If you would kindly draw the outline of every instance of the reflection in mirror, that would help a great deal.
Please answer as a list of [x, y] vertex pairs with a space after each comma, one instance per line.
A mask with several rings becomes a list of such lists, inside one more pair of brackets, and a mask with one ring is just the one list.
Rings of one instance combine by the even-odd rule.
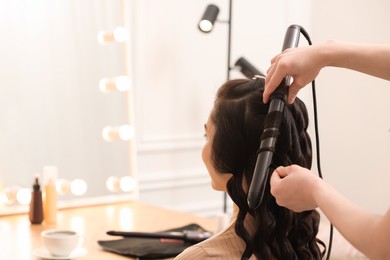
[[[129, 74], [129, 68], [125, 61], [128, 47], [126, 42], [109, 42], [103, 45], [96, 38], [101, 31], [112, 32], [124, 25], [123, 2], [119, 0], [113, 1], [90, 0], [86, 1], [65, 0], [55, 1], [21, 1], [0, 1], [0, 25], [2, 37], [0, 44], [1, 55], [0, 66], [1, 75], [0, 82], [1, 93], [0, 102], [0, 192], [7, 191], [12, 198], [12, 192], [19, 188], [31, 188], [35, 174], [42, 172], [44, 166], [51, 165], [58, 167], [58, 178], [62, 180], [64, 195], [60, 196], [60, 200], [68, 200], [76, 197], [68, 192], [74, 186], [86, 184], [86, 190], [79, 197], [86, 198], [112, 194], [106, 187], [106, 182], [111, 175], [120, 178], [129, 175], [129, 140], [135, 131], [130, 127], [125, 130], [125, 141], [119, 140], [105, 141], [102, 137], [102, 131], [108, 126], [127, 126], [130, 119], [128, 109], [128, 92], [116, 91], [99, 91], [99, 83], [102, 78], [110, 79]], [[122, 82], [128, 85], [127, 78], [121, 77]], [[6, 208], [11, 208], [17, 202], [11, 203]], [[117, 134], [115, 128], [110, 135]]]

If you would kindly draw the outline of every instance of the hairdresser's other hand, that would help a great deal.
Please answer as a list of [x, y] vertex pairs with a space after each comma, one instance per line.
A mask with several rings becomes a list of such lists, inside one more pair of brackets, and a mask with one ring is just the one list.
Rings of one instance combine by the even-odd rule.
[[296, 212], [300, 212], [314, 209], [318, 206], [315, 200], [314, 196], [318, 183], [322, 180], [308, 169], [296, 165], [292, 165], [287, 167], [278, 167], [273, 173], [270, 181], [271, 189], [271, 193], [276, 199], [277, 204], [290, 209]]
[[291, 76], [293, 80], [289, 88], [288, 99], [289, 104], [293, 103], [300, 89], [302, 88], [315, 79], [322, 67], [325, 66], [320, 50], [321, 44], [314, 46], [296, 48], [291, 48], [284, 51], [271, 60], [271, 65], [267, 71], [267, 76], [265, 80], [265, 88], [263, 96], [263, 101], [267, 103], [271, 94], [279, 85], [283, 79], [288, 76]]

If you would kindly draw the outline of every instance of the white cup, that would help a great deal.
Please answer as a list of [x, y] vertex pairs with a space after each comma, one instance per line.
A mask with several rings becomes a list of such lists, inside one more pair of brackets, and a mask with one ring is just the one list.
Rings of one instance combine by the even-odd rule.
[[71, 230], [50, 229], [42, 232], [41, 236], [45, 247], [52, 256], [60, 257], [69, 256], [77, 247], [81, 245], [82, 239], [81, 235], [76, 232]]

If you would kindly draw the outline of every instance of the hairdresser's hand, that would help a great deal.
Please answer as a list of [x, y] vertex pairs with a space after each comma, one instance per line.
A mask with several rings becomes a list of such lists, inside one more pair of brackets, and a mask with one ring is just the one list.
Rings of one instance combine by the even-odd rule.
[[293, 80], [289, 88], [288, 101], [289, 104], [293, 103], [300, 89], [302, 88], [315, 79], [321, 69], [325, 64], [323, 60], [323, 56], [320, 51], [321, 45], [320, 45], [288, 49], [276, 56], [271, 61], [271, 65], [267, 72], [267, 76], [265, 80], [265, 88], [263, 96], [263, 101], [267, 103], [270, 95], [279, 85], [285, 76], [291, 76]]
[[278, 167], [273, 173], [270, 181], [271, 189], [271, 193], [276, 199], [277, 204], [290, 209], [296, 212], [300, 212], [314, 209], [318, 206], [315, 200], [314, 196], [317, 186], [321, 180], [320, 178], [315, 175], [308, 169], [295, 165], [285, 167]]

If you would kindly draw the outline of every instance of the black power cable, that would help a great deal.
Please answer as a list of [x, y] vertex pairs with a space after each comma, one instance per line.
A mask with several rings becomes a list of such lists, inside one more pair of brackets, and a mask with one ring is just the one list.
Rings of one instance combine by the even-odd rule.
[[[315, 80], [313, 80], [312, 83], [313, 108], [314, 117], [315, 131], [316, 148], [317, 162], [317, 168], [319, 177], [323, 179], [322, 172], [321, 173], [320, 154], [320, 149], [318, 120], [317, 105], [316, 93]], [[331, 252], [333, 239], [333, 226], [334, 225], [330, 224], [330, 234], [327, 253], [326, 260], [329, 260]], [[307, 32], [303, 27], [299, 26], [301, 34], [305, 37], [308, 42], [309, 45], [312, 45], [312, 42]]]

